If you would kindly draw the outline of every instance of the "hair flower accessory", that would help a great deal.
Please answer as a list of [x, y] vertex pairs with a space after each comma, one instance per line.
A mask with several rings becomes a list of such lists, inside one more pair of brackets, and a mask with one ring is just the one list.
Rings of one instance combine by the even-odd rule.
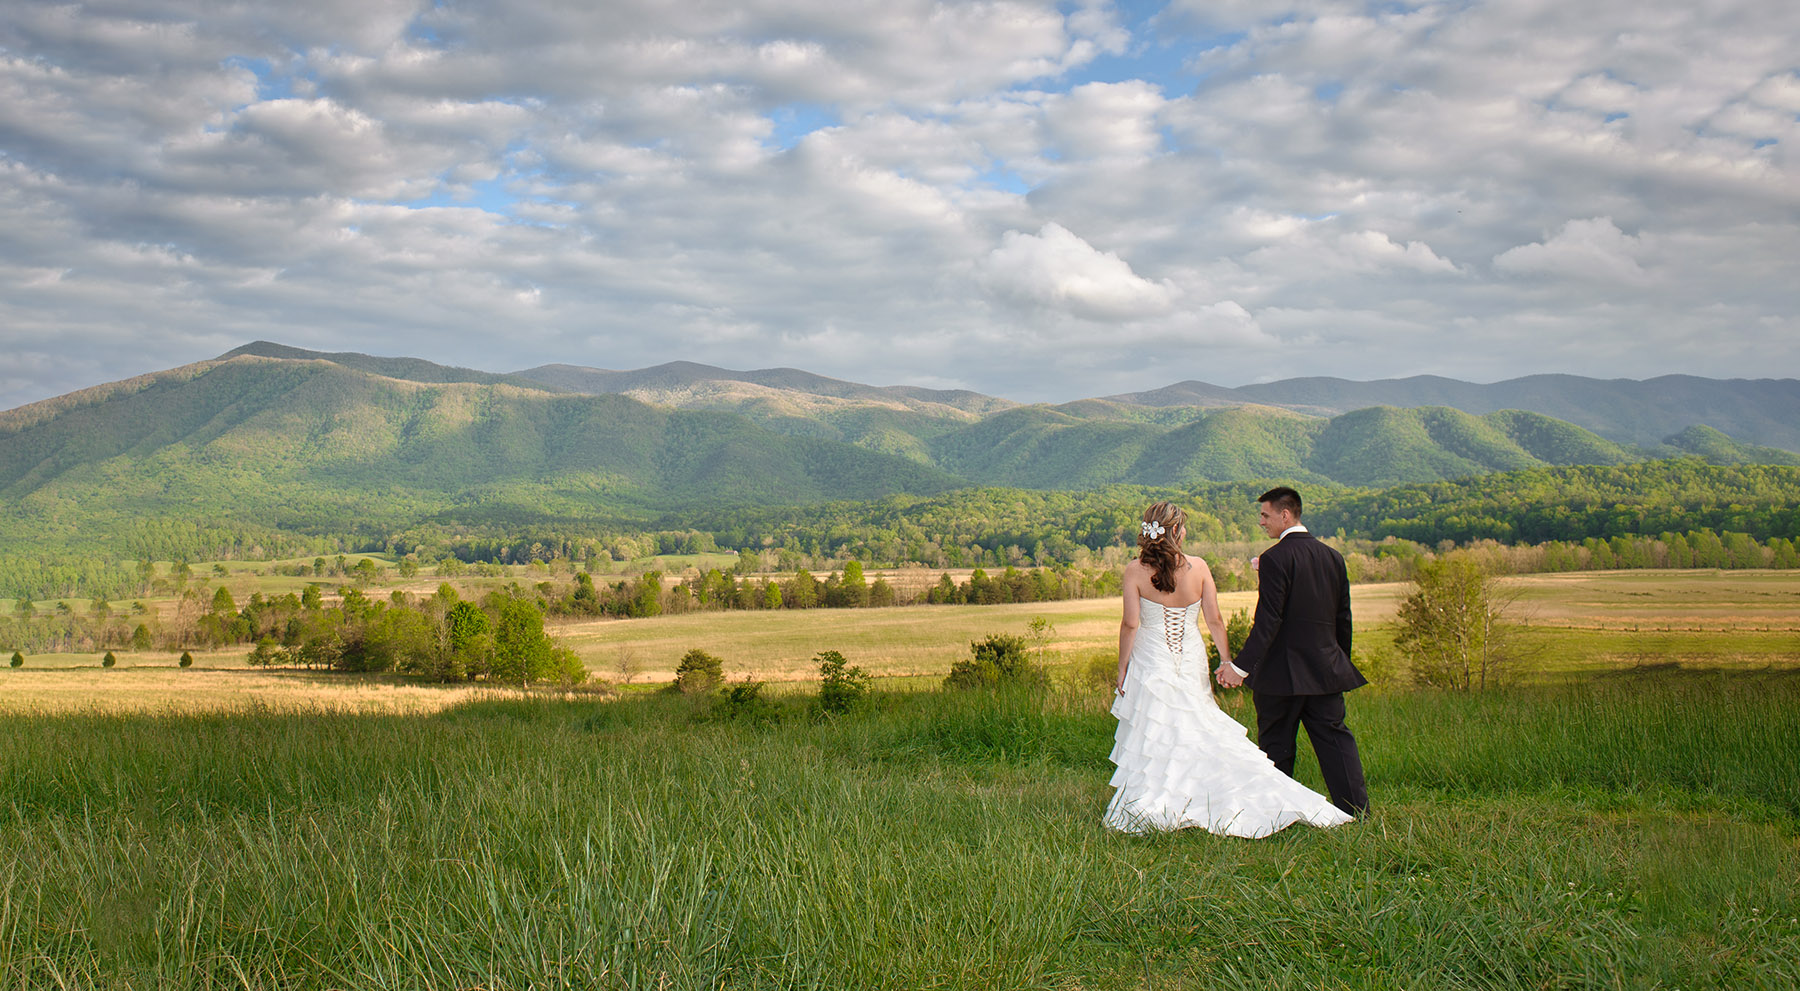
[[1160, 538], [1166, 531], [1163, 525], [1154, 521], [1146, 521], [1141, 524], [1141, 533], [1145, 536], [1149, 537], [1153, 539]]

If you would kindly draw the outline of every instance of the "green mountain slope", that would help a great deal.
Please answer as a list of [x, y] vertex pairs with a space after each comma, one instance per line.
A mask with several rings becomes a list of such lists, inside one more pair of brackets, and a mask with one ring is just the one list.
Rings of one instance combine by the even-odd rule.
[[1664, 443], [1680, 452], [1698, 455], [1713, 465], [1746, 465], [1751, 464], [1800, 465], [1800, 454], [1774, 448], [1740, 442], [1720, 431], [1709, 426], [1696, 424], [1666, 439]]
[[346, 367], [386, 377], [426, 383], [508, 384], [540, 390], [563, 391], [550, 384], [518, 375], [499, 374], [465, 368], [441, 365], [418, 358], [376, 356], [352, 352], [324, 353], [263, 341], [256, 341], [224, 353], [219, 360], [242, 356], [264, 357], [291, 360], [324, 360]]
[[1058, 407], [1018, 407], [938, 436], [928, 444], [935, 464], [982, 485], [1067, 489], [1109, 484], [1186, 485], [1209, 481], [1271, 479], [1364, 486], [1430, 481], [1555, 464], [1618, 464], [1643, 458], [1576, 426], [1513, 410], [1479, 418], [1450, 408], [1400, 409], [1376, 406], [1326, 420], [1271, 408], [1245, 407], [1165, 411], [1161, 420], [1139, 416], [1129, 407], [1092, 401]]
[[376, 376], [330, 362], [240, 357], [171, 371], [131, 391], [68, 402], [46, 415], [29, 409], [0, 430], [0, 496], [8, 508], [0, 525], [15, 538], [75, 537], [84, 527], [129, 525], [139, 517], [200, 518], [323, 532], [363, 532], [403, 526], [420, 519], [459, 520], [638, 517], [687, 505], [745, 505], [944, 491], [960, 480], [914, 461], [833, 441], [779, 435], [732, 414], [658, 409], [625, 397], [558, 394], [501, 384], [426, 384]]
[[1160, 389], [1108, 397], [1122, 403], [1155, 407], [1200, 405], [1210, 407], [1250, 404], [1274, 406], [1316, 415], [1331, 416], [1375, 406], [1409, 408], [1444, 406], [1480, 416], [1506, 410], [1526, 410], [1572, 423], [1617, 443], [1652, 447], [1695, 423], [1707, 423], [1747, 443], [1800, 452], [1800, 383], [1792, 379], [1710, 379], [1675, 374], [1643, 381], [1546, 374], [1481, 385], [1431, 375], [1363, 382], [1327, 377], [1296, 378], [1229, 388], [1194, 381], [1180, 382]]
[[1509, 409], [1488, 414], [1482, 418], [1501, 431], [1525, 452], [1542, 463], [1556, 465], [1619, 465], [1638, 460], [1637, 456], [1625, 448], [1571, 423], [1537, 413]]
[[928, 390], [874, 389], [782, 369], [757, 374], [764, 382], [712, 380], [707, 366], [662, 366], [660, 385], [738, 412], [658, 406], [624, 395], [564, 391], [409, 359], [331, 356], [258, 343], [233, 356], [119, 382], [0, 414], [0, 536], [11, 546], [72, 546], [173, 525], [226, 528], [236, 533], [389, 534], [415, 527], [499, 529], [559, 521], [623, 528], [694, 512], [939, 493], [971, 485], [1070, 491], [1117, 485], [1175, 487], [1282, 480], [1313, 486], [1418, 484], [1560, 465], [1627, 465], [1655, 453], [1689, 452], [1719, 464], [1794, 463], [1800, 456], [1740, 443], [1709, 427], [1687, 429], [1653, 452], [1622, 447], [1573, 424], [1517, 409], [1477, 416], [1446, 407], [1371, 407], [1327, 419], [1269, 407], [1154, 406], [1094, 398], [1057, 406], [1013, 406], [977, 415]]

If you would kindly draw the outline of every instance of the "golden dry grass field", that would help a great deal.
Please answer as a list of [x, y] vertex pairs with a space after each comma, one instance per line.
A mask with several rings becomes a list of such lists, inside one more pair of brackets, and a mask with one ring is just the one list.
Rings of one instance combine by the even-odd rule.
[[[1046, 645], [1055, 663], [1070, 667], [1115, 650], [1119, 607], [1116, 598], [993, 606], [919, 606], [858, 610], [696, 612], [648, 619], [551, 622], [550, 632], [576, 651], [596, 679], [642, 686], [668, 681], [681, 654], [696, 646], [723, 658], [726, 676], [796, 684], [816, 677], [816, 653], [834, 649], [876, 676], [929, 685], [968, 651], [970, 642], [992, 634], [1025, 635], [1033, 618], [1044, 617], [1054, 629]], [[1800, 670], [1800, 573], [1776, 571], [1630, 571], [1532, 575], [1509, 579], [1534, 657], [1527, 678], [1557, 679], [1649, 667]], [[118, 667], [102, 669], [95, 654], [33, 655], [22, 669], [0, 668], [0, 711], [216, 709], [250, 704], [279, 708], [311, 707], [360, 711], [433, 711], [495, 689], [444, 687], [395, 676], [346, 676], [323, 672], [250, 669], [242, 649], [195, 653], [195, 667], [179, 670], [171, 653], [116, 651]], [[1353, 594], [1360, 643], [1387, 644], [1405, 584], [1357, 585]], [[1254, 607], [1253, 591], [1223, 595], [1225, 613]], [[382, 587], [429, 593], [437, 578]]]

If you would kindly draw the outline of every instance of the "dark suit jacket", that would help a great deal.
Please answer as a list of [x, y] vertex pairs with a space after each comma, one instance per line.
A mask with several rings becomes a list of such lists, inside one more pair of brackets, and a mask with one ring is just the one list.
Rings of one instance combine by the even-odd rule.
[[1343, 556], [1307, 532], [1290, 533], [1259, 557], [1259, 592], [1253, 627], [1245, 647], [1232, 661], [1247, 674], [1245, 682], [1255, 692], [1280, 696], [1333, 694], [1368, 684], [1350, 660], [1352, 634], [1349, 584]]

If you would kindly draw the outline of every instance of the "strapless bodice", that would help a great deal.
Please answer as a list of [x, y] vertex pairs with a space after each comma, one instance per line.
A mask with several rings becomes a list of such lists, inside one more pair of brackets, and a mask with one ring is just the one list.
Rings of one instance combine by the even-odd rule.
[[1160, 634], [1163, 643], [1170, 653], [1179, 657], [1190, 644], [1196, 645], [1200, 644], [1197, 618], [1200, 602], [1194, 602], [1182, 607], [1166, 606], [1140, 596], [1140, 629], [1149, 631], [1154, 635]]

